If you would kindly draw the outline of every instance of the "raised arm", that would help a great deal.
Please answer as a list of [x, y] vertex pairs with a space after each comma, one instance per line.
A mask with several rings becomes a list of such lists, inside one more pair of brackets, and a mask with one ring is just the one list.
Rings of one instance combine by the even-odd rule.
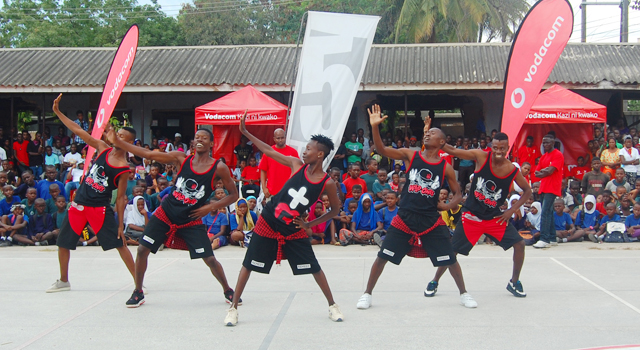
[[367, 109], [369, 116], [372, 129], [372, 135], [375, 147], [379, 154], [382, 156], [398, 160], [410, 162], [414, 154], [414, 151], [404, 148], [394, 149], [390, 147], [385, 147], [379, 132], [379, 125], [389, 116], [382, 116], [380, 105], [374, 104], [371, 109]]
[[175, 164], [180, 166], [186, 157], [185, 153], [180, 151], [166, 152], [155, 152], [142, 147], [135, 146], [132, 144], [120, 140], [117, 136], [114, 129], [109, 126], [108, 125], [107, 138], [115, 147], [122, 149], [139, 157], [154, 160], [160, 163], [167, 164]]
[[77, 124], [62, 113], [59, 108], [59, 103], [63, 94], [59, 94], [59, 96], [54, 100], [52, 110], [58, 117], [63, 124], [75, 135], [80, 137], [85, 143], [94, 148], [100, 153], [104, 150], [109, 147], [104, 141], [93, 138], [90, 134]]
[[289, 156], [285, 156], [281, 154], [276, 151], [270, 146], [260, 140], [249, 132], [246, 128], [245, 120], [247, 115], [246, 109], [245, 112], [240, 122], [239, 128], [242, 134], [246, 136], [263, 154], [271, 158], [281, 164], [291, 168], [294, 173], [301, 167], [302, 167], [303, 163], [299, 158]]
[[484, 164], [485, 161], [488, 154], [487, 152], [477, 149], [471, 149], [467, 150], [461, 149], [456, 148], [448, 144], [444, 144], [443, 151], [457, 158], [474, 161], [480, 164]]

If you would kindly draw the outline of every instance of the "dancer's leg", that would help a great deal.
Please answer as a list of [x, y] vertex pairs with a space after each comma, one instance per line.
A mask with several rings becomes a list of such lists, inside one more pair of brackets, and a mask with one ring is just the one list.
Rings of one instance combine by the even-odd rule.
[[228, 283], [222, 266], [213, 255], [208, 257], [203, 259], [204, 263], [210, 268], [212, 274], [218, 281], [223, 288], [223, 292], [228, 290], [231, 289]]

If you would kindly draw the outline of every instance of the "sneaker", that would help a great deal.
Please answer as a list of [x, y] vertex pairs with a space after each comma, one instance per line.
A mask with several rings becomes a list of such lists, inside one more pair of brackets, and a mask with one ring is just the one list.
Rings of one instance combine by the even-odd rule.
[[562, 239], [560, 237], [556, 237], [556, 243], [562, 243]]
[[236, 308], [232, 307], [228, 309], [227, 315], [224, 320], [224, 324], [227, 326], [236, 326], [238, 322], [238, 312]]
[[67, 280], [67, 282], [60, 281], [62, 280], [57, 280], [54, 284], [50, 285], [52, 286], [45, 291], [48, 293], [52, 293], [65, 291], [69, 291], [70, 289], [70, 284]]
[[477, 303], [472, 297], [469, 293], [464, 293], [460, 295], [460, 304], [468, 308], [476, 308], [478, 304]]
[[377, 232], [373, 234], [373, 240], [375, 243], [377, 245], [381, 247], [383, 241], [380, 235]]
[[427, 297], [432, 297], [436, 294], [438, 286], [438, 282], [436, 281], [432, 281], [428, 283], [427, 287], [424, 292], [424, 296]]
[[136, 308], [144, 304], [144, 294], [142, 291], [138, 290], [134, 290], [131, 297], [130, 298], [126, 303], [126, 307], [129, 308]]
[[588, 237], [592, 242], [597, 243], [598, 243], [598, 241], [597, 236], [593, 233], [589, 233]]
[[357, 308], [360, 309], [369, 309], [372, 303], [372, 298], [371, 294], [365, 293], [359, 298], [357, 305]]
[[549, 245], [552, 246], [558, 246], [558, 242], [555, 240], [551, 240], [553, 241], [549, 242]]
[[9, 247], [13, 245], [12, 242], [4, 240], [3, 240], [1, 244], [0, 242], [0, 247]]
[[[234, 295], [234, 290], [232, 289], [230, 289], [224, 292], [225, 301], [229, 304], [232, 304], [233, 297]], [[238, 302], [238, 305], [242, 305], [242, 299], [240, 298]]]
[[522, 283], [518, 280], [517, 282], [513, 283], [510, 281], [507, 286], [506, 289], [510, 292], [516, 297], [526, 297], [526, 293], [523, 290]]
[[334, 303], [333, 305], [329, 306], [329, 317], [332, 321], [337, 322], [342, 322], [344, 318], [344, 317], [337, 304]]
[[550, 246], [550, 244], [541, 240], [540, 240], [534, 244], [533, 247], [536, 248], [549, 248]]
[[596, 237], [598, 241], [598, 243], [603, 243], [604, 241], [604, 235], [599, 235], [601, 236], [596, 236]]

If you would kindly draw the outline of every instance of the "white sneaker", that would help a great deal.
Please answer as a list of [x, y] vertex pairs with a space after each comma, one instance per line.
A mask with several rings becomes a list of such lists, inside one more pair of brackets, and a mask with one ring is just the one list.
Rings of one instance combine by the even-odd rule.
[[372, 303], [372, 298], [371, 294], [365, 293], [359, 298], [357, 305], [357, 308], [360, 309], [369, 309]]
[[469, 293], [464, 293], [460, 295], [460, 304], [468, 308], [476, 308], [478, 304], [477, 303], [472, 297]]
[[534, 244], [533, 247], [536, 248], [549, 248], [550, 246], [550, 244], [541, 240], [540, 240]]
[[228, 309], [228, 311], [227, 315], [224, 320], [224, 324], [227, 326], [236, 326], [238, 322], [238, 312], [236, 308], [232, 307]]
[[70, 283], [68, 282], [62, 282], [61, 280], [57, 280], [56, 282], [49, 287], [46, 291], [46, 293], [52, 293], [65, 291], [69, 291], [70, 289]]
[[342, 322], [344, 318], [344, 317], [337, 304], [334, 303], [333, 305], [329, 306], [329, 317], [332, 321], [337, 322]]

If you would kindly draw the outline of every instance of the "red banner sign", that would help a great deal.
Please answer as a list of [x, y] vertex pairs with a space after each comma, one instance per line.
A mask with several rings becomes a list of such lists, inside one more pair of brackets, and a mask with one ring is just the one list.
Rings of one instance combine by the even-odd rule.
[[566, 0], [539, 0], [530, 10], [521, 24], [514, 38], [507, 66], [504, 83], [504, 99], [501, 130], [509, 136], [510, 146], [514, 143], [527, 115], [565, 47], [572, 33], [573, 27], [573, 13], [570, 3]]
[[[137, 51], [139, 32], [137, 25], [133, 25], [125, 35], [116, 53], [107, 77], [97, 114], [94, 120], [94, 126], [91, 136], [97, 139], [101, 139], [106, 126], [113, 112], [124, 87], [129, 77], [135, 57]], [[84, 172], [86, 173], [91, 162], [95, 149], [89, 146], [84, 167]]]

